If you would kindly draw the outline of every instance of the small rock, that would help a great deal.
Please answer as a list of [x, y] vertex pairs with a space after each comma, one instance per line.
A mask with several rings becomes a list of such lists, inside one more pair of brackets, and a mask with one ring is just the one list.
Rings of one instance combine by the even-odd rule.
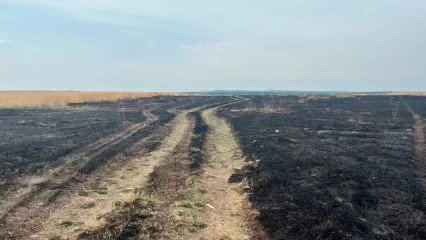
[[276, 134], [277, 133], [281, 132], [279, 130], [275, 130]]

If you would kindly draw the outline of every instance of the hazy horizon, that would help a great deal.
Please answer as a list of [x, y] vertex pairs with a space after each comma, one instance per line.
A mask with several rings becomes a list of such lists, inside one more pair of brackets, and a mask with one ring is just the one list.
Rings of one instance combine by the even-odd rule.
[[260, 1], [224, 1], [205, 2], [192, 0], [172, 1], [64, 0], [0, 0], [0, 90], [123, 91], [189, 92], [193, 91], [234, 90], [339, 91], [355, 92], [414, 91], [426, 91], [426, 30], [423, 26], [426, 21], [426, 1], [414, 0], [341, 1], [337, 0], [315, 1], [278, 0]]

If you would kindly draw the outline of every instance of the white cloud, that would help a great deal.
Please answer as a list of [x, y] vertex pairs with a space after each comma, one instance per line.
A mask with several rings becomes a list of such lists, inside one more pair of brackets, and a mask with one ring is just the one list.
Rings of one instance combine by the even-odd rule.
[[6, 44], [10, 43], [10, 41], [5, 39], [0, 39], [0, 45]]

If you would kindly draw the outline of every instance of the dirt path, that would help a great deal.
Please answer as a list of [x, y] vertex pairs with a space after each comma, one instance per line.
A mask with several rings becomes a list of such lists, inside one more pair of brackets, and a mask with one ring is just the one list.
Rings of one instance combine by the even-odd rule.
[[26, 177], [20, 180], [20, 181], [25, 187], [14, 193], [9, 193], [9, 198], [1, 203], [0, 207], [0, 221], [7, 221], [6, 219], [21, 207], [26, 208], [36, 203], [31, 201], [36, 198], [38, 202], [42, 202], [55, 194], [52, 190], [68, 182], [76, 173], [77, 170], [81, 168], [91, 159], [97, 156], [107, 149], [130, 137], [135, 133], [152, 123], [158, 120], [158, 117], [154, 115], [148, 110], [143, 110], [143, 113], [148, 119], [142, 123], [134, 124], [129, 126], [125, 129], [117, 133], [97, 141], [80, 150], [57, 161], [63, 163], [56, 167], [52, 167], [46, 170], [44, 174], [40, 176]]
[[407, 110], [411, 113], [415, 121], [413, 126], [414, 130], [415, 138], [415, 151], [416, 155], [417, 163], [419, 167], [421, 176], [423, 181], [422, 182], [425, 188], [426, 188], [426, 142], [424, 128], [424, 124], [422, 116], [414, 112], [414, 111], [407, 103], [406, 106]]
[[[80, 232], [94, 229], [102, 226], [105, 222], [104, 216], [114, 210], [118, 204], [132, 201], [136, 198], [135, 190], [146, 184], [149, 175], [160, 162], [171, 155], [176, 147], [186, 135], [190, 133], [190, 122], [186, 116], [187, 112], [185, 111], [176, 116], [172, 123], [172, 131], [166, 138], [158, 149], [145, 157], [134, 159], [128, 163], [128, 166], [111, 176], [106, 176], [105, 183], [98, 189], [85, 189], [86, 194], [76, 193], [68, 199], [62, 199], [62, 203], [60, 208], [56, 208], [50, 215], [49, 219], [42, 224], [42, 228], [38, 233], [33, 235], [33, 239], [47, 239], [53, 236], [59, 236], [66, 239], [75, 239]], [[64, 227], [64, 222], [72, 223], [72, 226]]]
[[[84, 189], [68, 198], [56, 197], [54, 202], [49, 201], [57, 191], [62, 191], [61, 187], [75, 177], [76, 169], [71, 167], [67, 168], [61, 167], [47, 172], [45, 176], [31, 179], [32, 183], [25, 189], [12, 196], [9, 201], [1, 206], [2, 214], [0, 225], [0, 235], [8, 235], [7, 239], [18, 239], [38, 231], [42, 218], [49, 218], [43, 225], [43, 229], [40, 234], [34, 234], [32, 239], [48, 239], [50, 234], [65, 232], [67, 236], [73, 237], [77, 234], [78, 230], [82, 230], [100, 225], [103, 221], [96, 218], [114, 209], [114, 202], [132, 200], [133, 195], [130, 189], [141, 187], [140, 183], [144, 181], [158, 161], [168, 155], [180, 140], [187, 130], [189, 124], [185, 116], [186, 112], [177, 115], [173, 123], [172, 133], [165, 140], [159, 149], [151, 154], [146, 158], [135, 159], [128, 164], [129, 166], [112, 176], [102, 176], [107, 184], [103, 187], [107, 189], [108, 194], [103, 194], [102, 189]], [[92, 151], [92, 157], [96, 149], [105, 149], [129, 137], [140, 129], [159, 119], [148, 112], [144, 112], [148, 120], [142, 124], [128, 128], [124, 131], [107, 139], [103, 139], [91, 145], [85, 152]], [[69, 216], [70, 220], [63, 220], [77, 223], [73, 228], [60, 228], [61, 220]], [[72, 166], [81, 165], [69, 160], [65, 165]], [[93, 201], [97, 207], [91, 207]], [[91, 209], [85, 209], [87, 205]]]
[[242, 189], [245, 183], [229, 183], [230, 176], [234, 174], [236, 169], [241, 169], [244, 163], [241, 151], [230, 127], [224, 119], [217, 117], [215, 113], [217, 108], [202, 111], [203, 118], [209, 128], [206, 145], [207, 157], [204, 167], [204, 172], [199, 183], [199, 187], [206, 190], [204, 197], [204, 201], [208, 206], [205, 212], [197, 221], [207, 224], [206, 228], [202, 229], [191, 237], [193, 239], [250, 239], [252, 235], [251, 230], [249, 226], [250, 218], [254, 218], [256, 213], [250, 205], [246, 195], [242, 194]]

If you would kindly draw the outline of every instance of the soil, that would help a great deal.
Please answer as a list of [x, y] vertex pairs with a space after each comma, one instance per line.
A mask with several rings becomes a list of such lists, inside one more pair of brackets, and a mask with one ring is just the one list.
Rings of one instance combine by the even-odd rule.
[[[2, 142], [0, 146], [9, 149], [16, 149], [16, 151], [3, 151], [0, 155], [3, 159], [0, 163], [17, 171], [5, 171], [2, 190], [3, 198], [0, 207], [1, 212], [0, 235], [8, 239], [23, 239], [31, 235], [35, 238], [42, 236], [47, 237], [55, 227], [56, 220], [69, 216], [83, 216], [81, 211], [70, 211], [79, 207], [80, 201], [88, 200], [98, 188], [104, 188], [105, 182], [111, 182], [110, 177], [122, 171], [126, 172], [126, 166], [143, 161], [139, 158], [158, 148], [167, 133], [166, 129], [177, 124], [168, 124], [175, 116], [173, 109], [185, 109], [201, 103], [215, 104], [225, 98], [197, 97], [155, 97], [157, 98], [112, 102], [74, 104], [72, 108], [58, 109], [0, 109], [1, 120], [10, 140]], [[156, 164], [166, 158], [166, 152], [173, 150], [165, 147], [166, 142], [159, 154], [155, 154], [144, 163], [136, 178], [141, 180], [132, 184], [141, 186]], [[109, 200], [95, 194], [95, 198], [106, 205], [92, 217], [96, 218], [112, 209]], [[88, 217], [86, 226], [93, 227], [102, 224], [102, 220], [92, 221]], [[24, 149], [30, 146], [35, 156], [30, 155]], [[19, 124], [8, 132], [7, 125]], [[180, 140], [174, 139], [168, 144], [177, 144]], [[16, 162], [15, 157], [27, 160], [23, 162]], [[86, 187], [93, 193], [86, 196]], [[117, 197], [121, 188], [110, 187], [117, 190]], [[83, 192], [86, 198], [77, 197]], [[42, 221], [48, 218], [47, 225]], [[38, 231], [42, 233], [33, 235]], [[159, 157], [154, 161], [155, 156]]]
[[205, 122], [209, 129], [205, 148], [206, 156], [202, 174], [198, 186], [206, 191], [204, 198], [204, 203], [211, 205], [202, 216], [197, 221], [206, 223], [207, 227], [191, 237], [191, 239], [250, 239], [250, 231], [247, 226], [245, 209], [244, 208], [245, 196], [241, 194], [242, 185], [238, 183], [230, 183], [229, 180], [234, 173], [235, 169], [241, 168], [244, 162], [239, 151], [239, 147], [232, 133], [231, 129], [224, 120], [215, 116], [216, 108], [214, 108], [203, 111], [202, 115]]
[[412, 114], [414, 121], [414, 125], [413, 125], [415, 137], [415, 144], [414, 149], [415, 147], [416, 158], [418, 166], [422, 180], [423, 186], [426, 190], [426, 146], [425, 133], [424, 124], [423, 120], [421, 116], [415, 112], [413, 110], [407, 103], [406, 107], [408, 111]]
[[[175, 136], [173, 140], [173, 147], [168, 147], [168, 153], [166, 157], [161, 157], [161, 162], [156, 165], [145, 182], [138, 185], [141, 188], [132, 193], [137, 196], [135, 200], [126, 204], [119, 206], [116, 211], [112, 212], [106, 216], [106, 223], [98, 229], [81, 233], [79, 239], [149, 239], [166, 239], [176, 235], [181, 225], [174, 217], [170, 206], [184, 194], [184, 189], [187, 187], [191, 172], [189, 157], [189, 147], [191, 140], [192, 133], [191, 129], [195, 127], [193, 120], [187, 115], [188, 111], [184, 111], [178, 115], [179, 123], [174, 125], [175, 133], [170, 134], [168, 138]], [[163, 146], [155, 152], [164, 152]]]
[[[265, 234], [261, 235], [262, 232], [255, 219], [258, 213], [252, 207], [242, 189], [246, 184], [241, 181], [237, 183], [231, 181], [237, 168], [241, 168], [243, 162], [238, 145], [230, 128], [225, 121], [215, 116], [216, 108], [212, 108], [215, 104], [196, 111], [189, 112], [187, 117], [193, 120], [193, 131], [186, 131], [182, 139], [176, 146], [171, 156], [165, 159], [155, 168], [143, 190], [133, 202], [124, 205], [107, 217], [107, 223], [97, 230], [80, 234], [80, 239], [178, 239], [265, 239]], [[195, 192], [203, 191], [199, 198], [188, 197]], [[200, 226], [205, 223], [205, 229], [194, 227], [196, 222]]]
[[426, 97], [400, 96], [359, 96], [344, 98], [331, 97], [253, 96], [247, 99], [239, 98], [197, 96], [193, 97], [158, 97], [111, 102], [71, 104], [64, 109], [0, 109], [0, 128], [5, 136], [0, 142], [0, 219], [0, 239], [268, 239], [426, 239], [426, 168], [425, 135]]
[[[6, 134], [0, 140], [0, 184], [0, 196], [3, 196], [3, 192], [11, 185], [16, 177], [21, 177], [29, 174], [40, 173], [48, 166], [64, 160], [77, 149], [83, 149], [88, 145], [96, 141], [121, 130], [122, 128], [122, 121], [119, 117], [116, 111], [108, 110], [66, 110], [22, 109], [0, 109], [0, 131]], [[126, 112], [127, 118], [131, 125], [143, 123], [146, 119], [145, 115], [140, 111], [138, 112]], [[100, 141], [98, 143], [86, 148], [80, 155], [90, 152], [90, 148], [96, 150], [104, 143]]]
[[[109, 175], [107, 179], [100, 187], [108, 189], [108, 193], [103, 196], [92, 191], [88, 196], [80, 196], [77, 191], [71, 198], [67, 197], [62, 199], [62, 205], [66, 205], [66, 207], [57, 209], [43, 225], [42, 229], [37, 235], [40, 239], [44, 239], [49, 236], [55, 233], [61, 232], [61, 237], [74, 239], [82, 233], [85, 238], [90, 238], [91, 234], [86, 233], [103, 226], [107, 221], [107, 215], [114, 212], [116, 208], [123, 204], [134, 201], [137, 197], [138, 190], [147, 185], [147, 182], [151, 174], [159, 164], [172, 156], [177, 145], [184, 140], [190, 127], [190, 123], [186, 118], [186, 113], [184, 112], [178, 115], [172, 123], [172, 130], [157, 149], [146, 156], [134, 158], [112, 175]], [[60, 224], [65, 221], [70, 221], [76, 223], [79, 231], [75, 232], [73, 228], [64, 230]], [[78, 211], [74, 210], [89, 202], [93, 202], [97, 203], [97, 207], [88, 211], [85, 209]], [[104, 239], [96, 230], [95, 239]], [[104, 173], [93, 176], [96, 177], [105, 177]], [[91, 180], [87, 179], [86, 185]], [[113, 219], [118, 219], [114, 216]]]
[[[228, 119], [237, 135], [247, 162], [244, 172], [251, 186], [250, 199], [260, 213], [260, 221], [271, 239], [426, 239], [426, 223], [425, 190], [423, 186], [415, 149], [415, 137], [411, 113], [401, 105], [396, 118], [392, 117], [389, 97], [379, 97], [360, 96], [353, 98], [331, 98], [301, 102], [297, 97], [254, 97], [249, 101], [222, 109], [219, 114]], [[424, 110], [425, 98], [402, 97], [401, 103], [406, 102], [417, 109]], [[231, 111], [235, 109], [250, 109], [258, 109], [251, 111]], [[267, 113], [261, 108], [276, 109]], [[283, 114], [280, 109], [291, 109]]]

